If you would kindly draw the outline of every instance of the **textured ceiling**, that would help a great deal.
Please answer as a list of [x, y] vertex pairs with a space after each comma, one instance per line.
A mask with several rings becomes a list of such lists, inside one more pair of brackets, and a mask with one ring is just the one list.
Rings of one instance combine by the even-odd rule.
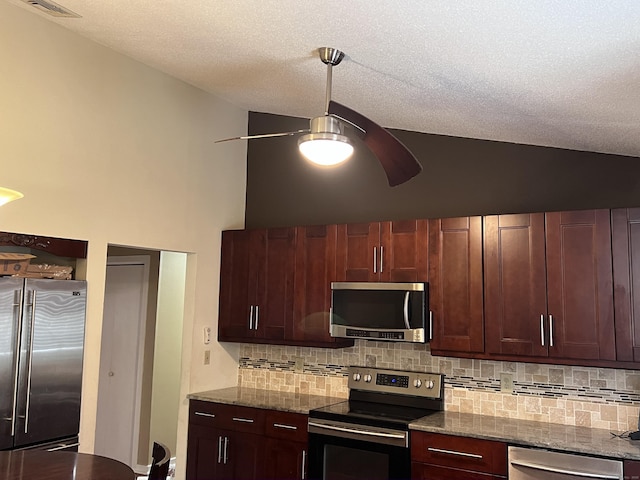
[[342, 49], [347, 57], [333, 72], [333, 99], [355, 109], [383, 126], [422, 132], [640, 156], [640, 0], [438, 0], [325, 0], [318, 2], [300, 0], [57, 0], [61, 5], [83, 16], [74, 20], [51, 17], [18, 0], [5, 0], [142, 62], [210, 92], [246, 110], [311, 118], [324, 112], [326, 68], [317, 57], [316, 48], [326, 46]]

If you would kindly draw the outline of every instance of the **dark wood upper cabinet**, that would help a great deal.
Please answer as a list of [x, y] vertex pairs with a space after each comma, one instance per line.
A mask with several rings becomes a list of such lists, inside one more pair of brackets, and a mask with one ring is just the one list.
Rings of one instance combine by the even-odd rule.
[[605, 360], [616, 360], [614, 329], [610, 210], [586, 210], [586, 211], [556, 212], [546, 214], [546, 245], [549, 346], [549, 355], [558, 358]]
[[295, 252], [295, 285], [294, 318], [292, 335], [294, 339], [304, 341], [330, 341], [329, 330], [330, 309], [331, 305], [330, 285], [335, 276], [336, 265], [335, 256], [337, 233], [335, 224], [325, 226], [297, 227], [297, 244]]
[[547, 356], [546, 343], [541, 342], [541, 323], [546, 315], [546, 279], [545, 258], [544, 213], [531, 214], [488, 216], [484, 218], [484, 227], [485, 273], [484, 277], [485, 301], [485, 318], [486, 330], [485, 345], [486, 353], [529, 356]]
[[434, 219], [429, 221], [429, 307], [431, 311], [432, 330], [431, 349], [432, 353], [443, 352], [484, 352], [483, 270], [482, 237], [482, 217], [460, 217], [460, 218]]
[[223, 232], [222, 248], [219, 328], [219, 339], [232, 341], [241, 339], [262, 338], [272, 340], [284, 340], [286, 326], [292, 322], [293, 312], [293, 289], [295, 262], [295, 228], [277, 228]]
[[218, 336], [220, 340], [255, 336], [255, 331], [251, 328], [253, 311], [251, 307], [255, 302], [255, 274], [251, 272], [249, 267], [252, 235], [256, 240], [257, 231], [232, 230], [222, 232], [222, 239], [219, 310]]
[[[617, 348], [617, 361], [640, 362], [640, 208], [612, 209], [612, 241], [614, 288], [616, 349]], [[635, 317], [637, 312], [639, 316], [637, 323]]]
[[407, 220], [390, 222], [338, 225], [337, 264], [337, 280], [342, 281], [360, 282], [373, 281], [400, 282], [425, 282], [428, 276], [428, 220]]
[[613, 307], [611, 261], [611, 235], [608, 209], [583, 211], [491, 216], [485, 217], [485, 295], [486, 353], [495, 354], [589, 360], [615, 360], [615, 341], [613, 335]]
[[297, 227], [297, 242], [295, 250], [295, 291], [292, 330], [288, 336], [295, 341], [307, 344], [328, 344], [325, 346], [348, 346], [353, 345], [353, 340], [333, 338], [329, 335], [330, 321], [331, 293], [331, 282], [336, 279], [336, 259], [337, 225], [322, 225], [318, 226]]

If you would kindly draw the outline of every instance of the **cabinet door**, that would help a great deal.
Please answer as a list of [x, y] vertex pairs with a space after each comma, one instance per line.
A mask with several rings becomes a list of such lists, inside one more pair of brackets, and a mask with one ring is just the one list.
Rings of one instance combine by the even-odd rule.
[[255, 263], [256, 293], [256, 301], [254, 309], [254, 322], [255, 336], [271, 340], [284, 340], [286, 326], [293, 323], [294, 286], [295, 256], [295, 228], [271, 228], [264, 231], [256, 231], [262, 238], [256, 240], [255, 249], [251, 252]]
[[610, 210], [586, 210], [569, 212], [546, 213], [546, 244], [549, 357], [595, 360], [615, 360], [615, 342], [614, 335]]
[[297, 231], [294, 314], [291, 335], [294, 340], [316, 342], [332, 342], [329, 332], [331, 297], [331, 282], [335, 280], [336, 270], [336, 257], [337, 225], [328, 225], [325, 226], [298, 227]]
[[306, 468], [306, 443], [281, 440], [277, 440], [272, 438], [268, 438], [266, 444], [265, 471], [264, 478], [268, 479], [289, 480], [300, 480], [306, 477], [302, 470]]
[[393, 282], [426, 282], [428, 275], [428, 220], [408, 220], [402, 221], [384, 222], [380, 224], [380, 237], [377, 267], [380, 281]]
[[432, 338], [430, 343], [432, 351], [469, 352], [484, 352], [483, 270], [482, 255], [482, 217], [461, 217], [429, 220], [429, 306], [432, 317]]
[[259, 435], [227, 431], [224, 433], [228, 439], [226, 455], [225, 459], [228, 471], [225, 471], [225, 479], [247, 480], [260, 479], [264, 477], [264, 468], [265, 436]]
[[[615, 318], [617, 360], [639, 362], [640, 358], [640, 207], [630, 209], [618, 209], [612, 210], [612, 241], [614, 286]], [[635, 313], [638, 313], [638, 322], [635, 321]]]
[[219, 434], [219, 430], [199, 425], [190, 424], [188, 434], [186, 477], [187, 480], [215, 480], [220, 478], [224, 478], [224, 471], [225, 467], [222, 462], [221, 449], [221, 440], [223, 437]]
[[[237, 231], [223, 231], [222, 236], [219, 311], [218, 336], [221, 341], [250, 337], [254, 335], [254, 331], [250, 327], [251, 306], [255, 304], [255, 255], [259, 252], [255, 252], [255, 245], [261, 239], [253, 232], [253, 246], [251, 231], [239, 230]], [[253, 258], [253, 265], [249, 266]]]
[[338, 225], [337, 266], [337, 281], [362, 282], [379, 281], [379, 271], [380, 223], [359, 223], [357, 224], [346, 224]]
[[485, 251], [485, 349], [487, 353], [527, 356], [547, 356], [547, 344], [544, 331], [547, 311], [546, 300], [544, 213], [528, 214], [489, 216], [485, 217], [484, 229]]

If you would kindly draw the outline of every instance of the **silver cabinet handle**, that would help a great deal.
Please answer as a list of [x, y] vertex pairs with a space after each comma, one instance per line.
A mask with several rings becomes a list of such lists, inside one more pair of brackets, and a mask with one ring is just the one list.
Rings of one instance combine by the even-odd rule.
[[383, 263], [384, 251], [384, 247], [382, 246], [380, 246], [380, 273], [383, 273]]
[[218, 447], [218, 463], [219, 465], [222, 461], [222, 447], [223, 437], [221, 436], [219, 436]]
[[429, 340], [433, 340], [433, 313], [430, 309], [429, 314]]
[[[18, 367], [17, 364], [14, 371], [13, 386], [13, 400], [11, 422], [11, 436], [15, 436], [18, 398]], [[23, 296], [21, 290], [14, 290], [14, 301], [13, 305], [14, 309], [14, 322], [19, 318], [23, 305]], [[22, 321], [16, 323], [18, 327], [16, 333], [15, 346], [15, 352], [19, 352], [22, 333]]]
[[589, 478], [607, 480], [615, 480], [621, 478], [617, 475], [612, 475], [583, 472], [560, 468], [520, 461], [512, 460], [510, 463], [515, 466], [519, 466], [536, 470], [562, 474], [580, 478]]
[[256, 330], [258, 329], [259, 313], [259, 307], [257, 304], [255, 307], [255, 320], [254, 329]]
[[195, 415], [202, 416], [206, 417], [215, 418], [215, 414], [211, 414], [202, 412], [196, 412], [198, 411], [194, 412]]
[[553, 316], [551, 315], [549, 315], [549, 335], [550, 337], [549, 346], [552, 347], [554, 346], [553, 333]]
[[254, 306], [252, 305], [250, 306], [249, 325], [249, 330], [252, 330], [253, 328], [253, 324]]
[[237, 417], [233, 417], [232, 420], [234, 421], [246, 423], [254, 423], [254, 421], [253, 419], [249, 419]]
[[377, 247], [374, 247], [373, 252], [373, 272], [374, 274], [377, 273]]
[[301, 480], [305, 480], [306, 476], [306, 460], [307, 454], [306, 450], [303, 450], [302, 455], [302, 460], [301, 471], [302, 469], [301, 476]]
[[406, 293], [405, 291], [404, 306], [404, 322], [407, 330], [410, 330], [409, 317], [409, 301], [410, 293], [408, 290]]
[[540, 323], [541, 341], [541, 345], [544, 346], [545, 346], [544, 324], [544, 316], [542, 313], [540, 316]]
[[224, 439], [224, 454], [223, 463], [226, 464], [227, 464], [228, 458], [228, 437], [225, 436]]
[[31, 385], [32, 375], [33, 350], [35, 323], [36, 299], [36, 291], [32, 290], [31, 307], [30, 332], [28, 354], [28, 364], [27, 385], [24, 432], [26, 435], [28, 432], [29, 415], [30, 405]]
[[297, 430], [297, 427], [295, 426], [283, 424], [275, 423], [272, 425], [277, 428], [279, 428], [291, 430]]
[[482, 459], [483, 457], [482, 455], [463, 452], [454, 451], [436, 448], [430, 447], [426, 449], [431, 452], [438, 453], [446, 454], [465, 457], [469, 458]]

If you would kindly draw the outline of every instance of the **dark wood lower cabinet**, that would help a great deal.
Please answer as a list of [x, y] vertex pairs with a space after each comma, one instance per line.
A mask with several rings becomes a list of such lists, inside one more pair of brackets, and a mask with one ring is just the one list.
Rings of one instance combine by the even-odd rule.
[[460, 479], [470, 480], [489, 479], [507, 479], [507, 445], [502, 442], [415, 431], [411, 431], [411, 440], [412, 479], [431, 480]]
[[190, 424], [188, 435], [187, 473], [186, 476], [187, 480], [212, 480], [224, 477], [224, 465], [218, 462], [219, 440], [218, 430], [198, 425]]
[[266, 442], [266, 452], [265, 461], [264, 478], [276, 480], [299, 480], [307, 477], [303, 472], [306, 467], [307, 443], [291, 441], [285, 441], [276, 439], [268, 438]]
[[307, 427], [307, 415], [294, 413], [267, 410], [192, 400], [190, 404], [190, 415], [188, 437], [186, 480], [259, 479], [280, 479], [300, 480], [306, 477]]
[[262, 467], [264, 463], [264, 439], [261, 435], [214, 429], [197, 425], [190, 425], [188, 443], [187, 480], [208, 480], [239, 479], [250, 480], [264, 478]]
[[640, 480], [640, 461], [628, 460], [624, 460], [623, 465], [623, 472], [625, 480]]

